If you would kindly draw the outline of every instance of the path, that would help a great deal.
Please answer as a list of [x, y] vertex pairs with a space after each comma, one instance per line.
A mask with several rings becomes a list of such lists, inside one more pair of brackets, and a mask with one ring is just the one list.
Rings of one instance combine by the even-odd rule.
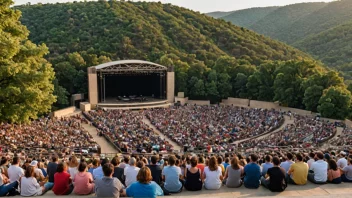
[[262, 139], [266, 137], [283, 129], [286, 125], [291, 124], [295, 123], [294, 122], [294, 118], [290, 119], [290, 117], [285, 115], [284, 118], [285, 119], [283, 124], [277, 129], [264, 135], [260, 135], [255, 137], [252, 137], [241, 140], [235, 142], [236, 144], [246, 141], [250, 139], [258, 139], [258, 140]]
[[323, 144], [321, 147], [321, 148], [325, 148], [326, 149], [330, 147], [331, 146], [330, 144], [331, 140], [333, 140], [337, 138], [341, 138], [340, 137], [342, 133], [343, 129], [342, 127], [337, 127], [337, 131], [333, 138], [332, 138], [324, 143]]
[[175, 151], [181, 151], [181, 147], [176, 143], [170, 139], [162, 133], [152, 124], [151, 124], [150, 120], [144, 117], [143, 120], [144, 123], [146, 124], [156, 132], [162, 139], [166, 139], [173, 147]]
[[107, 141], [104, 137], [97, 135], [97, 129], [95, 127], [88, 124], [82, 124], [83, 127], [91, 134], [93, 138], [101, 148], [101, 153], [119, 153], [119, 151], [111, 145], [111, 143]]

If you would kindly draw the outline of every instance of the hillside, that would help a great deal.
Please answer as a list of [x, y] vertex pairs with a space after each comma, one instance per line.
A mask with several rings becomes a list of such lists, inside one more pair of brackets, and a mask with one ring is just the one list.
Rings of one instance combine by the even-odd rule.
[[279, 8], [277, 7], [266, 7], [264, 8], [253, 8], [236, 11], [225, 16], [219, 17], [220, 18], [224, 19], [225, 21], [229, 21], [234, 24], [239, 26], [248, 28], [255, 24], [255, 23], [263, 18], [269, 14]]
[[233, 12], [235, 11], [225, 12], [220, 11], [216, 11], [214, 12], [207, 13], [205, 14], [214, 18], [221, 18], [226, 16], [232, 13]]
[[352, 63], [352, 21], [347, 23], [330, 29], [313, 36], [308, 37], [299, 42], [295, 43], [294, 45], [303, 50], [311, 54], [316, 58], [321, 60], [327, 64], [333, 66], [337, 66], [342, 65], [345, 63]]

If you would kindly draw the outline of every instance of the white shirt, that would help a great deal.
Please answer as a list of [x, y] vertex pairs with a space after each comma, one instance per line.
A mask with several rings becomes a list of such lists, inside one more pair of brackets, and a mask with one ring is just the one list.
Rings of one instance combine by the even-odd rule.
[[138, 181], [136, 179], [138, 173], [140, 169], [140, 168], [133, 166], [129, 166], [124, 169], [124, 173], [126, 180], [125, 178], [125, 183], [127, 187], [134, 182]]
[[69, 175], [70, 173], [70, 178], [73, 179], [74, 179], [74, 177], [78, 172], [78, 168], [76, 167], [69, 167], [68, 170]]
[[215, 171], [210, 171], [209, 167], [205, 167], [204, 169], [204, 173], [206, 176], [206, 178], [204, 184], [205, 188], [211, 190], [215, 190], [220, 188], [222, 183], [220, 179], [220, 177], [222, 174], [222, 170], [220, 166], [217, 167], [219, 168]]
[[22, 177], [21, 180], [21, 196], [32, 196], [41, 195], [42, 193], [42, 189], [36, 179], [33, 177], [25, 178], [27, 177]]
[[314, 179], [319, 182], [326, 182], [327, 180], [328, 163], [322, 160], [318, 160], [318, 161], [312, 163], [310, 169], [314, 171]]
[[347, 166], [347, 160], [344, 158], [340, 158], [337, 162], [337, 166], [342, 169]]
[[308, 166], [311, 167], [311, 164], [316, 161], [312, 158], [310, 158], [307, 162]]
[[16, 181], [19, 181], [19, 178], [24, 175], [24, 170], [18, 166], [16, 165], [12, 165], [8, 168], [8, 172], [10, 183], [12, 183]]

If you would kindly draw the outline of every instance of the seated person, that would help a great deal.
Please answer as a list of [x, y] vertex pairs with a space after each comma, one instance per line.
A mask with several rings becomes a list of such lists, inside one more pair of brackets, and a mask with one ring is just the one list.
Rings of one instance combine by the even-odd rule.
[[126, 195], [129, 197], [146, 197], [155, 198], [158, 196], [163, 196], [163, 191], [159, 185], [153, 181], [152, 182], [152, 177], [150, 169], [147, 167], [142, 167], [139, 171], [137, 175], [137, 181], [131, 184], [126, 190]]
[[260, 183], [261, 173], [260, 167], [257, 163], [258, 157], [256, 154], [251, 154], [250, 159], [250, 163], [247, 164], [244, 168], [244, 175], [245, 173], [244, 182], [244, 186], [247, 188], [253, 188], [251, 189], [259, 188]]
[[203, 178], [204, 182], [204, 188], [208, 190], [217, 190], [221, 188], [223, 178], [222, 174], [222, 170], [220, 166], [219, 166], [217, 162], [218, 162], [214, 155], [209, 159], [208, 166], [204, 168]]
[[20, 187], [21, 191], [21, 196], [26, 196], [24, 197], [33, 196], [38, 196], [43, 194], [46, 190], [44, 186], [44, 182], [38, 183], [36, 178], [35, 177], [35, 167], [33, 166], [28, 166], [25, 172], [25, 174], [21, 179], [21, 183]]
[[157, 155], [153, 155], [151, 158], [151, 164], [146, 166], [150, 169], [152, 175], [153, 181], [157, 183], [159, 185], [161, 185], [162, 179], [162, 170], [161, 166], [157, 164], [158, 162], [158, 157]]
[[339, 169], [338, 168], [337, 164], [335, 160], [332, 159], [328, 161], [329, 166], [328, 175], [328, 181], [329, 183], [340, 184], [342, 180], [341, 177], [341, 173]]
[[286, 172], [284, 168], [280, 167], [279, 168], [280, 160], [277, 156], [273, 157], [273, 167], [268, 169], [266, 176], [266, 178], [262, 177], [261, 180], [262, 185], [266, 188], [273, 192], [281, 192], [285, 190], [287, 186], [286, 181]]
[[260, 175], [265, 176], [266, 174], [268, 169], [274, 166], [273, 165], [271, 162], [272, 160], [272, 156], [268, 155], [266, 155], [265, 159], [265, 163], [262, 164], [262, 174]]
[[202, 174], [200, 169], [198, 167], [197, 169], [198, 159], [196, 156], [193, 156], [190, 161], [191, 165], [191, 167], [190, 168], [186, 168], [185, 175], [185, 185], [184, 187], [189, 191], [197, 191], [202, 189], [202, 181], [201, 176]]
[[224, 182], [225, 180], [225, 185], [230, 188], [236, 188], [241, 186], [242, 185], [242, 181], [241, 179], [244, 173], [244, 168], [239, 164], [240, 162], [237, 156], [234, 156], [231, 161], [231, 165], [227, 166], [225, 173]]
[[342, 176], [341, 177], [343, 182], [352, 182], [352, 158], [349, 158], [348, 161], [348, 165], [346, 166], [342, 169], [340, 169], [342, 173]]
[[176, 161], [176, 157], [174, 155], [170, 155], [168, 160], [169, 164], [169, 166], [165, 166], [162, 173], [163, 178], [164, 182], [165, 180], [164, 187], [169, 193], [177, 193], [182, 191], [183, 184], [180, 180], [183, 178], [180, 167], [175, 166]]
[[18, 181], [15, 181], [11, 183], [9, 183], [10, 181], [6, 176], [0, 173], [0, 196], [5, 196], [9, 194], [10, 195], [16, 195], [16, 190], [18, 186]]
[[53, 191], [55, 195], [68, 195], [72, 193], [73, 189], [72, 179], [70, 178], [70, 174], [67, 172], [68, 168], [67, 164], [64, 162], [60, 163], [59, 163], [57, 167], [57, 171], [54, 176], [54, 185], [52, 191]]
[[78, 195], [85, 195], [92, 194], [94, 191], [94, 186], [92, 174], [86, 171], [88, 170], [86, 162], [81, 162], [78, 167], [78, 173], [75, 174], [73, 182], [74, 182], [74, 193]]
[[296, 163], [293, 163], [290, 167], [289, 172], [288, 170], [289, 179], [289, 183], [297, 185], [305, 185], [307, 182], [308, 170], [309, 168], [307, 163], [303, 162], [303, 157], [301, 154], [297, 154], [296, 157]]
[[321, 152], [317, 152], [315, 155], [315, 159], [317, 159], [317, 161], [313, 162], [311, 165], [308, 175], [308, 180], [313, 183], [318, 184], [325, 184], [327, 180], [327, 174], [328, 166], [327, 162], [324, 161], [324, 154]]
[[110, 197], [119, 198], [120, 194], [123, 194], [123, 186], [119, 179], [112, 177], [112, 176], [114, 172], [114, 166], [109, 163], [105, 163], [102, 168], [104, 175], [104, 177], [100, 179], [99, 178], [95, 180], [95, 192], [97, 197]]

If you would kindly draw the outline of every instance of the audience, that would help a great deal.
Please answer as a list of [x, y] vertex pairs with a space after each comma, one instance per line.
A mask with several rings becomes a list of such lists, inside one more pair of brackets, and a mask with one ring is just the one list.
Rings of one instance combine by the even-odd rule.
[[43, 194], [46, 190], [44, 186], [43, 187], [44, 183], [38, 183], [35, 177], [35, 167], [33, 166], [28, 166], [25, 172], [25, 174], [21, 179], [20, 183], [22, 184], [20, 185], [21, 191], [21, 196], [26, 196], [24, 197], [33, 196], [39, 196]]
[[260, 167], [257, 163], [258, 157], [256, 154], [251, 154], [250, 157], [250, 163], [246, 164], [244, 168], [244, 186], [247, 188], [259, 188], [260, 183], [261, 173]]
[[93, 170], [93, 176], [94, 180], [103, 178], [104, 176], [103, 170], [102, 168], [105, 164], [109, 163], [109, 160], [107, 159], [103, 159], [100, 164], [100, 166]]
[[11, 165], [8, 169], [9, 182], [12, 183], [20, 180], [21, 177], [24, 176], [24, 171], [20, 166], [19, 168], [20, 159], [18, 157], [14, 157], [12, 160], [12, 164]]
[[167, 192], [172, 193], [178, 193], [182, 191], [183, 183], [181, 180], [183, 178], [180, 167], [175, 166], [176, 161], [176, 157], [174, 155], [170, 155], [168, 159], [169, 166], [164, 166], [162, 173], [163, 179], [165, 181], [164, 183], [164, 187]]
[[205, 167], [203, 175], [204, 184], [204, 188], [208, 190], [216, 190], [220, 189], [222, 183], [223, 177], [221, 167], [218, 165], [217, 160], [213, 155], [209, 160], [209, 165], [206, 167]]
[[114, 170], [113, 177], [114, 177], [119, 179], [121, 183], [125, 185], [124, 170], [124, 169], [119, 167], [120, 162], [118, 158], [119, 157], [115, 157], [111, 160], [111, 164], [114, 166]]
[[290, 167], [288, 173], [289, 177], [288, 182], [289, 180], [289, 183], [297, 185], [304, 185], [307, 183], [308, 171], [309, 169], [308, 164], [303, 161], [303, 157], [300, 153], [296, 154], [296, 163], [293, 163]]
[[124, 170], [124, 175], [126, 179], [125, 180], [126, 187], [127, 187], [134, 182], [136, 182], [136, 178], [138, 173], [140, 169], [141, 168], [136, 167], [136, 163], [137, 163], [135, 158], [133, 157], [131, 158], [130, 158], [129, 162], [129, 166], [127, 166]]
[[[348, 165], [346, 166], [342, 169], [340, 169], [342, 173], [342, 176], [341, 177], [343, 182], [352, 182], [352, 158], [349, 158], [348, 161]], [[350, 155], [349, 157], [351, 157]]]
[[48, 162], [50, 163], [47, 165], [48, 181], [45, 185], [45, 188], [49, 190], [53, 188], [54, 184], [54, 176], [57, 170], [58, 164], [58, 160], [57, 156], [52, 156], [52, 162]]
[[54, 185], [52, 189], [53, 193], [57, 195], [68, 195], [72, 193], [74, 186], [73, 188], [72, 180], [69, 173], [67, 172], [68, 168], [66, 162], [60, 162], [57, 167], [57, 171], [54, 175]]
[[266, 174], [268, 169], [274, 166], [273, 165], [271, 162], [272, 160], [272, 156], [268, 155], [266, 155], [265, 159], [265, 163], [262, 164], [262, 176], [265, 176]]
[[224, 179], [225, 182], [224, 182], [227, 187], [232, 188], [236, 188], [241, 186], [242, 185], [242, 181], [241, 178], [243, 177], [244, 173], [244, 167], [239, 164], [239, 160], [237, 156], [234, 156], [231, 161], [231, 165], [227, 166]]
[[340, 184], [342, 180], [341, 177], [341, 173], [339, 169], [335, 160], [332, 159], [328, 161], [329, 166], [328, 175], [328, 181], [329, 183]]
[[113, 165], [109, 163], [105, 163], [102, 168], [104, 175], [102, 178], [97, 178], [95, 181], [95, 192], [97, 197], [110, 197], [119, 198], [120, 194], [124, 194], [123, 186], [119, 179], [112, 177], [114, 171], [114, 167]]
[[308, 174], [308, 180], [313, 183], [318, 184], [325, 184], [327, 180], [327, 174], [328, 166], [327, 162], [324, 161], [324, 156], [322, 152], [317, 152], [315, 155], [315, 157], [316, 161], [311, 164], [310, 170]]
[[74, 184], [74, 193], [78, 195], [85, 195], [92, 194], [94, 191], [94, 183], [93, 178], [91, 173], [87, 172], [87, 166], [86, 162], [81, 162], [78, 167], [78, 173], [76, 173], [73, 180]]
[[162, 167], [159, 165], [157, 165], [158, 161], [158, 156], [154, 155], [151, 158], [151, 164], [146, 166], [150, 169], [152, 176], [152, 180], [158, 184], [159, 185], [161, 185], [162, 181]]
[[281, 163], [279, 158], [275, 156], [272, 160], [274, 165], [273, 167], [268, 169], [266, 176], [261, 178], [261, 184], [266, 188], [273, 192], [281, 192], [285, 190], [287, 186], [286, 179], [285, 181], [286, 174], [286, 170], [278, 165]]
[[18, 188], [18, 181], [13, 181], [15, 182], [10, 183], [9, 179], [7, 179], [5, 175], [0, 173], [0, 196], [4, 196], [8, 195], [13, 196], [19, 193], [15, 190]]
[[203, 185], [202, 178], [202, 173], [200, 169], [198, 167], [197, 169], [198, 159], [196, 156], [193, 156], [190, 161], [190, 167], [187, 167], [184, 176], [185, 174], [185, 183], [184, 187], [189, 191], [197, 191], [201, 190]]
[[163, 196], [163, 191], [159, 185], [153, 181], [152, 182], [152, 177], [150, 169], [148, 167], [144, 167], [139, 170], [139, 171], [137, 175], [137, 182], [132, 183], [126, 190], [126, 192], [127, 196], [132, 197], [142, 197], [155, 198], [158, 196]]

